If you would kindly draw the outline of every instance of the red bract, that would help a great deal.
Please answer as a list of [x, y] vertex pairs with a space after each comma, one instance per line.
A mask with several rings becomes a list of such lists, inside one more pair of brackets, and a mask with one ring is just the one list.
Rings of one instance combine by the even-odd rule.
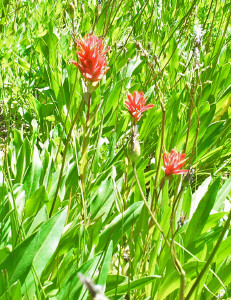
[[107, 67], [106, 54], [110, 49], [110, 46], [104, 51], [104, 46], [101, 38], [99, 38], [93, 34], [87, 34], [85, 38], [80, 40], [76, 40], [77, 46], [78, 44], [79, 49], [76, 53], [79, 59], [79, 63], [72, 60], [69, 61], [74, 64], [80, 71], [84, 77], [92, 83], [97, 82], [103, 78], [109, 68]]
[[134, 91], [133, 95], [129, 93], [127, 94], [128, 100], [126, 101], [125, 102], [127, 108], [129, 112], [134, 119], [135, 122], [138, 122], [142, 116], [142, 113], [147, 110], [153, 108], [154, 106], [155, 105], [151, 104], [145, 106], [146, 102], [146, 100], [144, 97], [144, 96], [143, 92]]
[[163, 160], [165, 168], [165, 175], [178, 174], [187, 174], [188, 172], [188, 170], [181, 170], [180, 168], [184, 166], [185, 162], [185, 158], [186, 154], [182, 153], [183, 154], [178, 153], [174, 150], [172, 148], [171, 153], [164, 153], [163, 156]]

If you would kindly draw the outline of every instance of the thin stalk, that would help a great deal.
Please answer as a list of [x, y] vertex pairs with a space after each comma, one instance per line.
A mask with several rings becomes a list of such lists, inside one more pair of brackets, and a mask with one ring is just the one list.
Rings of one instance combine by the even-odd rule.
[[199, 283], [206, 271], [209, 267], [209, 266], [213, 259], [221, 243], [227, 230], [228, 230], [231, 218], [231, 211], [230, 209], [229, 215], [227, 221], [226, 221], [222, 231], [218, 240], [214, 248], [207, 261], [205, 265], [201, 271], [193, 285], [190, 290], [185, 299], [185, 300], [189, 300]]
[[[214, 67], [216, 65], [219, 58], [220, 52], [221, 52], [222, 44], [225, 38], [226, 33], [228, 29], [228, 27], [230, 23], [231, 13], [231, 9], [227, 18], [227, 21], [225, 25], [225, 28], [223, 32], [221, 41], [219, 45], [219, 49], [214, 57], [213, 54], [214, 56], [215, 47], [213, 48], [212, 59], [212, 61], [215, 57], [216, 56], [216, 59], [214, 63], [213, 62]], [[213, 68], [213, 73], [215, 69], [216, 68]]]
[[[140, 12], [138, 16], [138, 18], [137, 15], [136, 15], [134, 19], [136, 18], [137, 17], [137, 20], [135, 22], [130, 32], [127, 37], [126, 41], [125, 41], [123, 46], [119, 52], [118, 53], [116, 57], [116, 59], [118, 58], [121, 52], [124, 48], [128, 41], [132, 33], [134, 28], [135, 28], [136, 25], [139, 20], [139, 18], [140, 18], [148, 3], [148, 1], [146, 1], [146, 2], [143, 7], [143, 8]], [[131, 23], [133, 23], [132, 21]]]
[[61, 135], [60, 141], [58, 147], [56, 154], [55, 161], [56, 164], [57, 160], [58, 155], [61, 145], [61, 143], [63, 138], [64, 132], [66, 129], [66, 125], [70, 110], [74, 94], [76, 85], [77, 83], [78, 73], [78, 69], [76, 69], [76, 75], [74, 84], [73, 89], [70, 100], [67, 111], [67, 113], [64, 123], [64, 129]]
[[[189, 158], [189, 165], [190, 165], [193, 159], [194, 154], [197, 143], [198, 136], [199, 132], [200, 122], [198, 108], [196, 108], [197, 122], [196, 134], [195, 136], [194, 143], [192, 149], [191, 154]], [[195, 105], [193, 101], [193, 96], [190, 94], [191, 99], [194, 107], [195, 107]]]
[[215, 0], [211, 0], [210, 6], [205, 20], [203, 24], [203, 29], [204, 31], [205, 27], [206, 24], [211, 11], [213, 2]]
[[72, 191], [73, 187], [71, 185], [69, 199], [68, 204], [68, 208], [66, 220], [65, 225], [69, 224], [68, 223], [68, 221], [71, 205]]
[[[218, 0], [216, 0], [215, 6], [214, 10], [213, 17], [210, 29], [209, 35], [207, 39], [206, 45], [205, 46], [208, 51], [210, 43], [210, 42], [212, 34], [214, 27], [214, 23], [216, 16], [216, 12]], [[212, 1], [210, 7], [210, 11], [212, 6], [213, 1]], [[205, 24], [205, 22], [203, 26], [204, 28]], [[207, 18], [206, 21], [207, 23]]]
[[101, 18], [107, 7], [107, 5], [105, 5], [105, 6], [101, 12], [99, 16], [97, 16], [94, 23], [92, 28], [92, 32], [94, 32], [95, 28], [96, 25], [100, 18]]
[[173, 204], [172, 211], [170, 219], [171, 229], [172, 233], [172, 237], [170, 247], [170, 249], [172, 257], [175, 267], [180, 274], [181, 278], [180, 297], [181, 300], [184, 300], [185, 287], [186, 283], [186, 274], [178, 258], [177, 259], [177, 255], [174, 242], [175, 234], [174, 230], [175, 216], [177, 208], [179, 204], [180, 196], [181, 196], [184, 189], [184, 187], [182, 186]]
[[148, 203], [144, 194], [141, 186], [140, 183], [137, 173], [136, 167], [134, 163], [133, 164], [133, 169], [136, 181], [137, 181], [137, 184], [142, 197], [145, 205], [146, 206], [153, 221], [161, 233], [165, 240], [168, 246], [170, 247], [170, 244], [161, 227], [155, 217]]
[[137, 173], [136, 167], [134, 163], [133, 162], [133, 167], [134, 173], [138, 186], [140, 192], [143, 199], [144, 203], [147, 208], [149, 212], [151, 217], [155, 224], [158, 228], [162, 235], [165, 240], [166, 244], [170, 247], [171, 251], [171, 253], [174, 265], [176, 269], [180, 274], [181, 278], [180, 295], [180, 299], [183, 300], [184, 300], [184, 296], [186, 279], [186, 274], [181, 264], [176, 255], [176, 251], [172, 251], [172, 248], [170, 243], [169, 242], [162, 229], [151, 210], [145, 196], [144, 195]]
[[[185, 76], [181, 75], [179, 77], [175, 82], [170, 88], [171, 91], [178, 83], [179, 83], [182, 78], [183, 77]], [[184, 74], [188, 68], [190, 64], [192, 59], [192, 54], [189, 59], [187, 64], [182, 72]]]
[[89, 94], [88, 105], [87, 115], [86, 124], [87, 128], [89, 124], [87, 123], [89, 123], [90, 115], [91, 100], [91, 94]]
[[100, 138], [102, 133], [103, 127], [104, 115], [106, 107], [107, 102], [108, 100], [108, 96], [107, 98], [102, 106], [102, 111], [101, 122], [99, 128], [97, 137], [96, 142], [96, 150], [94, 152], [93, 156], [91, 160], [90, 165], [87, 176], [88, 180], [87, 182], [89, 182], [90, 181], [92, 176], [92, 172], [91, 172], [94, 161], [96, 156], [97, 150], [99, 143]]
[[67, 151], [67, 150], [72, 133], [72, 131], [77, 120], [79, 116], [81, 108], [82, 108], [82, 101], [81, 103], [73, 121], [67, 137], [65, 145], [65, 149], [64, 150], [62, 163], [57, 186], [54, 199], [52, 205], [51, 210], [49, 216], [50, 217], [51, 217], [54, 209], [58, 194], [61, 183], [63, 173], [65, 162]]
[[184, 25], [185, 21], [186, 20], [187, 20], [190, 14], [193, 10], [196, 4], [197, 0], [194, 0], [191, 6], [188, 11], [185, 15], [183, 18], [182, 16], [182, 18], [178, 24], [174, 29], [169, 36], [167, 40], [163, 46], [160, 52], [159, 57], [161, 56], [161, 55], [164, 51], [166, 46], [169, 42], [174, 34], [178, 29], [179, 28], [183, 25]]
[[[166, 176], [164, 176], [161, 181], [159, 191], [158, 193], [156, 202], [158, 202], [158, 200], [160, 196], [160, 194], [165, 184]], [[155, 210], [156, 212], [156, 209]]]
[[[87, 152], [88, 146], [88, 129], [90, 117], [91, 98], [91, 93], [88, 93], [89, 98], [88, 99], [88, 105], [86, 121], [84, 128], [84, 130], [83, 135], [84, 133], [82, 148], [82, 158], [84, 157], [86, 150]], [[83, 190], [83, 194], [85, 195], [85, 186], [86, 170], [85, 165], [81, 166], [80, 177]]]
[[[107, 1], [106, 8], [106, 14], [105, 15], [107, 16], [109, 8], [110, 2], [111, 1]], [[106, 26], [106, 23], [108, 22], [105, 22], [104, 24], [103, 33], [103, 37], [104, 35], [105, 30]]]
[[105, 25], [106, 25], [104, 29], [103, 37], [105, 37], [108, 31], [109, 27], [110, 20], [116, 3], [116, 0], [113, 0], [112, 6], [110, 12], [107, 24], [107, 26], [105, 21]]
[[[166, 113], [165, 104], [163, 100], [163, 95], [160, 90], [157, 83], [153, 65], [149, 60], [148, 53], [147, 51], [143, 49], [142, 45], [138, 42], [137, 45], [142, 52], [143, 54], [146, 58], [156, 87], [156, 89], [160, 103], [162, 111], [162, 123], [161, 138], [161, 142], [159, 156], [158, 161], [154, 186], [152, 200], [151, 205], [151, 209], [153, 209], [154, 205], [154, 200], [155, 202], [155, 208], [157, 204], [158, 195], [157, 194], [157, 186], [160, 168], [164, 144], [164, 140], [165, 136], [164, 137], [165, 129]], [[161, 69], [160, 72], [161, 80], [163, 87], [163, 92], [164, 90], [164, 86]], [[159, 68], [160, 70], [160, 66], [156, 57], [155, 61]]]
[[153, 193], [151, 205], [152, 210], [157, 204], [157, 198], [158, 200], [157, 189], [158, 179], [159, 175], [161, 162], [163, 149], [164, 143], [165, 124], [166, 116], [166, 112], [164, 104], [160, 98], [160, 100], [162, 111], [162, 124], [161, 137], [161, 141], [159, 155], [158, 162], [157, 166], [155, 179]]
[[[82, 216], [84, 221], [84, 224], [86, 224], [87, 208], [83, 193], [83, 189], [81, 180], [79, 180], [79, 184], [80, 188], [81, 197], [83, 208], [83, 212]], [[76, 143], [74, 139], [75, 154], [76, 160], [77, 169], [77, 173], [80, 174], [79, 162], [77, 152]]]
[[[193, 106], [193, 99], [190, 94], [190, 106], [189, 110], [188, 127], [186, 139], [184, 152], [186, 153], [188, 141], [189, 140], [189, 136], [191, 125], [192, 110]], [[186, 86], [188, 87], [187, 84]]]
[[145, 31], [148, 32], [149, 27], [152, 19], [153, 17], [154, 12], [154, 8], [156, 5], [154, 1], [153, 4], [151, 14], [149, 18], [149, 21]]
[[117, 7], [117, 8], [112, 19], [110, 23], [107, 27], [107, 29], [104, 35], [105, 37], [107, 33], [113, 23], [116, 16], [118, 12], [122, 5], [123, 1], [124, 0], [121, 0], [121, 1]]

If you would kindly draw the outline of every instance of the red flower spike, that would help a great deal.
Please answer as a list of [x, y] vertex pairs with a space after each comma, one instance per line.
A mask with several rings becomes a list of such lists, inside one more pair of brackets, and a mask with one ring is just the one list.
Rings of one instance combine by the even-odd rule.
[[163, 160], [165, 168], [165, 175], [167, 176], [173, 174], [187, 174], [188, 172], [188, 170], [180, 170], [180, 168], [184, 166], [185, 162], [185, 158], [186, 154], [184, 153], [181, 154], [172, 149], [171, 152], [172, 153], [164, 153], [163, 156]]
[[154, 106], [155, 105], [151, 104], [145, 106], [146, 102], [146, 100], [144, 97], [144, 93], [142, 92], [135, 91], [132, 96], [129, 92], [127, 95], [128, 100], [126, 101], [125, 102], [127, 108], [129, 112], [133, 118], [135, 122], [138, 122], [142, 116], [142, 113], [147, 110], [153, 108]]
[[80, 71], [84, 78], [93, 83], [97, 83], [100, 79], [101, 80], [108, 70], [106, 58], [106, 53], [110, 50], [110, 46], [104, 51], [104, 46], [101, 38], [99, 38], [93, 34], [87, 34], [85, 38], [80, 40], [76, 40], [79, 50], [76, 54], [80, 62], [76, 62], [70, 59], [70, 62], [74, 64]]

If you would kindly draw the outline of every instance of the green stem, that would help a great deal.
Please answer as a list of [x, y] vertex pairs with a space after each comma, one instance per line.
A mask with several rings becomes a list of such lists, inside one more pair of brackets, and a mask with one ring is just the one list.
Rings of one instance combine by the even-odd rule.
[[55, 164], [57, 161], [58, 155], [61, 145], [64, 133], [64, 132], [66, 129], [66, 125], [70, 110], [74, 94], [76, 85], [77, 84], [78, 74], [78, 68], [76, 71], [76, 75], [74, 84], [73, 89], [70, 100], [68, 108], [66, 117], [64, 123], [64, 128], [62, 133], [61, 136], [60, 140], [56, 154], [55, 160]]
[[[80, 178], [83, 190], [83, 194], [85, 198], [85, 181], [87, 172], [86, 170], [87, 152], [85, 155], [85, 153], [88, 149], [88, 129], [90, 117], [91, 98], [91, 93], [89, 93], [88, 96], [89, 96], [88, 101], [88, 105], [86, 121], [83, 134], [84, 134], [82, 148], [82, 157], [80, 163], [81, 168], [80, 171]], [[86, 156], [86, 159], [83, 157]]]
[[[190, 94], [190, 102], [189, 116], [188, 127], [185, 146], [184, 152], [186, 153], [188, 141], [189, 140], [189, 136], [191, 125], [192, 110], [193, 104], [193, 100], [191, 96]], [[190, 93], [190, 91], [188, 92]]]
[[136, 181], [137, 181], [137, 184], [142, 197], [145, 205], [147, 208], [151, 217], [155, 224], [158, 228], [165, 240], [168, 246], [170, 247], [170, 244], [165, 235], [161, 227], [155, 217], [150, 207], [149, 206], [149, 205], [144, 194], [141, 186], [140, 183], [137, 173], [136, 167], [134, 163], [133, 164], [133, 169]]
[[152, 219], [158, 228], [164, 238], [166, 243], [170, 248], [173, 261], [174, 265], [176, 269], [180, 274], [181, 278], [180, 297], [181, 300], [184, 300], [184, 295], [186, 279], [186, 275], [184, 270], [183, 269], [181, 264], [176, 255], [176, 251], [172, 247], [168, 240], [163, 231], [161, 227], [153, 214], [151, 209], [150, 208], [142, 189], [140, 183], [137, 173], [136, 167], [134, 163], [133, 162], [133, 167], [134, 173], [138, 186], [140, 192], [144, 202], [149, 212]]
[[80, 105], [80, 106], [77, 112], [73, 121], [67, 137], [65, 145], [65, 149], [64, 150], [62, 163], [57, 186], [55, 195], [50, 212], [49, 217], [51, 217], [54, 209], [58, 194], [61, 183], [63, 173], [65, 162], [67, 151], [69, 143], [71, 137], [72, 131], [77, 120], [79, 116], [82, 106], [82, 101]]
[[172, 237], [171, 241], [170, 248], [172, 259], [176, 269], [179, 273], [181, 277], [180, 295], [180, 299], [183, 300], [184, 300], [184, 296], [186, 281], [186, 274], [177, 256], [177, 255], [174, 242], [175, 234], [174, 230], [175, 216], [176, 211], [179, 203], [180, 197], [183, 191], [183, 187], [182, 187], [175, 200], [172, 209], [172, 211], [170, 219], [171, 229], [172, 233]]
[[214, 257], [223, 239], [225, 234], [229, 227], [229, 225], [231, 218], [231, 210], [230, 210], [228, 218], [225, 224], [218, 240], [214, 248], [207, 261], [197, 278], [190, 290], [185, 299], [185, 300], [189, 300], [200, 281], [208, 268]]

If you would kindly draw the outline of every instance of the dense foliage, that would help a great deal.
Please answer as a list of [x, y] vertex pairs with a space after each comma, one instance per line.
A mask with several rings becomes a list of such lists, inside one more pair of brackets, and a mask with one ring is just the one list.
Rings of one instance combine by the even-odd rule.
[[101, 293], [110, 299], [231, 299], [231, 233], [230, 229], [231, 163], [231, 25], [231, 3], [225, 0], [117, 1], [93, 1], [37, 0], [0, 0], [0, 126], [0, 299], [90, 299], [90, 294], [83, 282], [83, 278], [101, 286]]

